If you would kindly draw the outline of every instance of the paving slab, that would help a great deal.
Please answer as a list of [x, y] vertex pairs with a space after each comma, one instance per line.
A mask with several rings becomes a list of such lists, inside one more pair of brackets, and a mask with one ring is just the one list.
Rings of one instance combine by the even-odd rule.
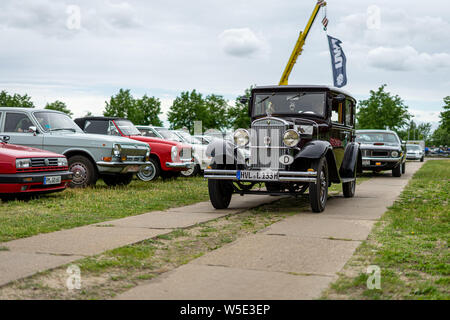
[[19, 252], [1, 251], [0, 254], [0, 286], [4, 285], [15, 280], [33, 275], [33, 274], [60, 266], [82, 258], [81, 256], [61, 256], [44, 254], [40, 254]]
[[168, 230], [161, 230], [137, 228], [127, 228], [105, 227], [86, 226], [77, 228], [49, 233], [12, 241], [2, 244], [12, 251], [34, 253], [69, 254], [86, 256], [93, 255], [112, 249], [141, 241], [147, 239], [169, 232]]
[[242, 238], [231, 244], [227, 245], [193, 261], [194, 264], [224, 266], [238, 268], [271, 271], [305, 273], [319, 275], [332, 275], [341, 270], [345, 263], [351, 256], [356, 248], [361, 243], [358, 241], [345, 241], [329, 240], [317, 238], [301, 238], [285, 236], [272, 235], [272, 236], [257, 234], [246, 238]]
[[344, 207], [343, 205], [338, 206], [330, 205], [333, 201], [328, 200], [328, 204], [326, 210], [319, 214], [314, 213], [309, 209], [306, 210], [300, 213], [300, 215], [311, 215], [315, 217], [319, 220], [320, 219], [332, 218], [337, 219], [367, 220], [376, 220], [380, 218], [384, 213], [387, 209], [384, 207], [375, 207], [371, 208], [363, 207], [348, 205]]
[[295, 275], [277, 272], [259, 271], [225, 267], [188, 264], [178, 268], [144, 284], [128, 291], [116, 298], [120, 300], [135, 299], [158, 300], [245, 300], [277, 300], [312, 299], [320, 294], [334, 278], [323, 276], [311, 276]]
[[366, 240], [375, 221], [365, 220], [351, 220], [345, 219], [323, 218], [319, 219], [315, 216], [297, 215], [288, 218], [282, 221], [272, 225], [265, 229], [261, 234], [270, 235], [282, 235], [290, 237], [297, 237], [301, 238], [308, 237], [329, 239], [327, 238], [354, 240]]

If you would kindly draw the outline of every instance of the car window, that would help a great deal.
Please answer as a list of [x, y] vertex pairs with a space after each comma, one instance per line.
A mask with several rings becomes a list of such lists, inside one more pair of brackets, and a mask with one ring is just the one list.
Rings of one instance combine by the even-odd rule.
[[343, 114], [344, 108], [344, 103], [340, 102], [341, 103], [335, 102], [333, 102], [332, 105], [332, 112], [331, 121], [337, 123], [344, 124]]
[[109, 134], [109, 121], [97, 120], [87, 120], [85, 124], [84, 130], [86, 133], [97, 134]]
[[115, 120], [114, 122], [123, 134], [127, 136], [141, 135], [141, 133], [140, 132], [132, 122], [128, 120]]
[[157, 137], [157, 136], [152, 130], [148, 129], [139, 129], [139, 130], [143, 136], [152, 137]]
[[35, 117], [45, 132], [62, 131], [82, 132], [79, 126], [67, 115], [62, 113], [42, 111], [37, 112], [33, 112]]
[[110, 135], [117, 136], [121, 136], [121, 135], [117, 128], [113, 122], [114, 121], [109, 121], [108, 131], [107, 134]]
[[349, 126], [353, 126], [353, 118], [352, 114], [353, 104], [351, 101], [347, 100], [346, 99], [345, 114], [345, 125]]
[[4, 132], [16, 132], [20, 133], [29, 132], [29, 127], [34, 125], [28, 116], [27, 114], [21, 113], [8, 112], [7, 114], [6, 112], [5, 124], [5, 128]]

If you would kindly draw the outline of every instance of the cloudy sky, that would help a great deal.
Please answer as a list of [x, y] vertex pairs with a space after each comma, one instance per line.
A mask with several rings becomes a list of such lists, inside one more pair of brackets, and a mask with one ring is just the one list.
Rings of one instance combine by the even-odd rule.
[[[78, 117], [89, 111], [101, 115], [107, 99], [121, 88], [129, 88], [136, 97], [146, 94], [160, 98], [166, 112], [175, 97], [182, 91], [196, 89], [204, 94], [217, 93], [232, 101], [251, 84], [263, 85], [277, 84], [299, 32], [304, 27], [316, 0], [194, 0], [190, 1], [174, 0], [156, 1], [118, 0], [1, 0], [0, 6], [0, 90], [31, 95], [36, 105], [41, 107], [57, 99], [65, 102]], [[438, 122], [443, 97], [450, 95], [450, 4], [448, 0], [421, 1], [401, 0], [328, 0], [329, 34], [342, 40], [347, 59], [349, 83], [345, 89], [360, 99], [367, 98], [370, 90], [387, 83], [387, 89], [403, 98], [418, 122]], [[304, 52], [293, 71], [290, 80], [290, 84], [332, 84], [332, 76], [326, 36], [320, 23], [322, 12], [307, 41]]]

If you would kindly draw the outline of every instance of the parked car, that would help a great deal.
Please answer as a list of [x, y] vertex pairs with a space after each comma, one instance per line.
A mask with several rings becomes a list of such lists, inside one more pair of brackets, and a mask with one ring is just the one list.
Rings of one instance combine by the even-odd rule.
[[[250, 101], [245, 97], [241, 98], [242, 103], [249, 103], [249, 115], [252, 121], [250, 131], [243, 129], [236, 130], [234, 134], [234, 143], [224, 140], [216, 140], [208, 146], [208, 154], [213, 156], [212, 169], [205, 170], [211, 203], [217, 209], [223, 209], [228, 207], [233, 193], [243, 194], [300, 195], [309, 189], [309, 200], [313, 212], [322, 212], [325, 208], [328, 196], [328, 187], [333, 183], [342, 183], [344, 197], [353, 197], [355, 193], [356, 174], [361, 162], [361, 156], [358, 144], [354, 142], [354, 122], [356, 107], [356, 100], [343, 91], [325, 86], [290, 86], [276, 86], [256, 87], [252, 89]], [[247, 146], [251, 149], [250, 162], [246, 163], [237, 150]], [[262, 191], [252, 189], [257, 184], [265, 184], [266, 190]]]
[[205, 169], [209, 160], [204, 153], [206, 148], [200, 144], [198, 145], [189, 143], [179, 135], [173, 131], [163, 127], [151, 126], [143, 126], [140, 125], [136, 126], [143, 136], [150, 137], [156, 137], [182, 143], [187, 144], [192, 148], [192, 156], [194, 160], [194, 166], [188, 170], [181, 173], [183, 175], [187, 177], [197, 175], [200, 171]]
[[87, 117], [75, 119], [79, 127], [87, 133], [127, 137], [131, 139], [144, 142], [149, 145], [151, 149], [149, 163], [141, 168], [137, 174], [138, 178], [144, 181], [156, 180], [160, 175], [164, 178], [174, 176], [182, 172], [190, 169], [193, 165], [190, 147], [185, 144], [142, 135], [133, 123], [127, 119], [115, 117]]
[[207, 146], [203, 144], [201, 140], [194, 137], [187, 132], [182, 130], [173, 130], [173, 132], [181, 138], [184, 142], [189, 144], [192, 146], [194, 159], [195, 159], [195, 166], [191, 172], [186, 172], [184, 176], [193, 176], [198, 174], [202, 172], [207, 168], [210, 163], [212, 158], [206, 154]]
[[19, 194], [47, 193], [63, 191], [72, 179], [73, 174], [68, 169], [68, 162], [66, 157], [62, 155], [34, 148], [9, 144], [10, 136], [4, 136], [0, 142], [0, 196]]
[[419, 160], [422, 162], [424, 161], [425, 153], [421, 146], [416, 144], [407, 144], [406, 147], [406, 151], [407, 151], [406, 155], [406, 159], [409, 160]]
[[[223, 139], [227, 140], [228, 138], [228, 136], [223, 137], [225, 138], [220, 138], [216, 136], [202, 135], [194, 135], [194, 137], [200, 140], [201, 140], [204, 145], [209, 145], [213, 140], [218, 139], [222, 140]], [[244, 148], [238, 148], [239, 152], [241, 152], [243, 157], [245, 157], [245, 158], [248, 162], [250, 158], [250, 151], [248, 147]], [[229, 140], [232, 141], [232, 139]]]
[[400, 138], [398, 136], [394, 131], [384, 130], [356, 130], [356, 140], [360, 145], [362, 153], [362, 166], [363, 170], [370, 170], [376, 172], [387, 170], [392, 170], [393, 177], [399, 177], [406, 172], [406, 149]]
[[20, 145], [42, 149], [65, 155], [68, 160], [69, 170], [73, 172], [73, 179], [69, 186], [74, 187], [84, 187], [95, 184], [98, 178], [102, 178], [107, 185], [126, 185], [130, 183], [134, 173], [138, 172], [141, 166], [146, 165], [151, 150], [147, 144], [121, 137], [92, 135], [84, 133], [69, 116], [61, 112], [50, 110], [42, 110], [31, 108], [0, 108], [0, 132], [9, 136], [12, 143]]

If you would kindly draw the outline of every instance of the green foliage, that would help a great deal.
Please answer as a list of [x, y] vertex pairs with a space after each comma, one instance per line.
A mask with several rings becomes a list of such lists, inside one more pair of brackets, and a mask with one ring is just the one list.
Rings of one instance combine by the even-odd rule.
[[440, 113], [440, 119], [441, 117], [440, 126], [434, 132], [431, 141], [432, 139], [432, 144], [436, 145], [437, 146], [443, 146], [447, 145], [447, 147], [450, 143], [450, 96], [448, 96], [444, 98], [444, 104], [443, 109], [445, 110]]
[[431, 123], [424, 123], [417, 125], [414, 121], [410, 121], [410, 122], [405, 130], [402, 130], [398, 132], [399, 136], [402, 140], [422, 140], [426, 141], [429, 139], [431, 131]]
[[403, 101], [398, 95], [393, 95], [385, 90], [386, 85], [383, 85], [376, 91], [371, 90], [369, 99], [360, 101], [359, 106], [359, 110], [357, 114], [357, 129], [388, 129], [396, 131], [407, 125], [411, 116], [408, 112], [408, 108]]
[[201, 121], [203, 130], [212, 129], [223, 129], [228, 127], [227, 113], [228, 105], [226, 100], [222, 96], [213, 94], [203, 98], [203, 95], [194, 89], [192, 92], [182, 92], [174, 101], [168, 114], [168, 119], [171, 124], [171, 129], [179, 129], [184, 128], [188, 129], [190, 133], [194, 133], [194, 121]]
[[27, 94], [23, 95], [17, 94], [11, 95], [6, 92], [4, 90], [0, 92], [0, 107], [14, 107], [29, 108], [33, 108], [35, 107], [31, 99]]
[[161, 126], [162, 123], [158, 116], [161, 114], [161, 103], [159, 99], [154, 97], [149, 97], [145, 94], [141, 99], [137, 99], [132, 96], [129, 89], [125, 90], [121, 88], [116, 95], [111, 97], [109, 102], [106, 102], [105, 110], [103, 114], [105, 116], [126, 118], [137, 125], [150, 125]]
[[65, 103], [58, 100], [54, 101], [56, 102], [48, 103], [46, 104], [45, 109], [55, 110], [58, 111], [66, 113], [69, 117], [72, 117], [73, 114], [70, 109], [69, 110]]
[[[249, 128], [251, 124], [251, 120], [248, 114], [248, 103], [245, 104], [240, 102], [240, 97], [237, 97], [235, 101], [235, 106], [229, 108], [228, 113], [228, 117], [230, 126], [234, 129], [243, 128]], [[252, 86], [246, 89], [244, 96], [250, 99], [251, 95]]]

